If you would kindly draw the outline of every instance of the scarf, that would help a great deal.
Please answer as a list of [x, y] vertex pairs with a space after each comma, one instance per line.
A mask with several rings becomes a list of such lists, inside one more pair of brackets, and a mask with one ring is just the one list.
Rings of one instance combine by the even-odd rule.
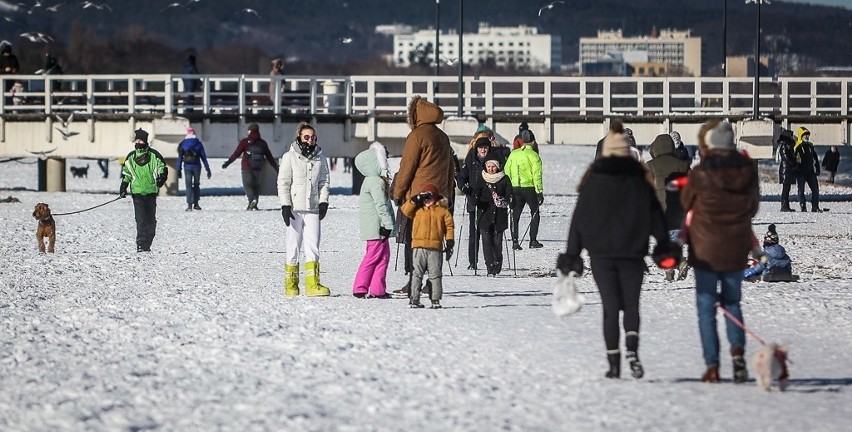
[[489, 183], [493, 184], [497, 182], [505, 176], [505, 173], [501, 171], [496, 172], [498, 173], [491, 174], [485, 171], [482, 171], [482, 176], [484, 180], [488, 183]]

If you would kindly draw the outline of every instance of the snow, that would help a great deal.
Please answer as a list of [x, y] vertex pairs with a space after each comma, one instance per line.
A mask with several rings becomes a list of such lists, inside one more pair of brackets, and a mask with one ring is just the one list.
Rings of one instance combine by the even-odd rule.
[[[605, 380], [606, 359], [602, 336], [600, 299], [589, 271], [576, 284], [588, 302], [578, 314], [557, 319], [549, 308], [555, 277], [535, 277], [549, 272], [564, 244], [578, 181], [593, 154], [593, 147], [542, 147], [546, 194], [540, 236], [544, 249], [517, 251], [517, 278], [510, 269], [493, 280], [466, 270], [466, 240], [459, 242], [460, 265], [445, 273], [444, 310], [410, 310], [405, 300], [364, 300], [351, 297], [351, 285], [365, 245], [358, 240], [357, 197], [342, 194], [350, 182], [340, 163], [331, 180], [338, 188], [323, 226], [321, 280], [333, 290], [332, 298], [283, 298], [284, 231], [276, 197], [261, 197], [259, 212], [246, 212], [237, 169], [222, 171], [213, 159], [213, 179], [202, 181], [202, 211], [185, 212], [184, 196], [158, 199], [158, 230], [151, 253], [135, 253], [132, 202], [127, 198], [85, 213], [57, 217], [57, 254], [37, 254], [31, 212], [36, 202], [48, 202], [54, 214], [84, 209], [113, 199], [119, 189], [115, 162], [109, 179], [101, 179], [95, 161], [69, 161], [68, 166], [91, 165], [88, 178], [67, 178], [67, 193], [36, 193], [36, 165], [13, 162], [0, 164], [0, 195], [18, 197], [22, 203], [0, 204], [0, 399], [0, 431], [92, 430], [517, 430], [793, 430], [846, 431], [852, 416], [850, 257], [852, 253], [852, 190], [844, 186], [820, 185], [831, 199], [824, 214], [778, 212], [780, 187], [767, 175], [762, 185], [763, 203], [754, 223], [759, 236], [774, 222], [801, 282], [744, 284], [745, 322], [765, 340], [790, 343], [790, 383], [787, 393], [762, 393], [751, 379], [745, 386], [732, 384], [727, 342], [722, 339], [722, 384], [701, 384], [703, 370], [691, 276], [684, 282], [666, 283], [659, 268], [646, 277], [642, 299], [641, 357], [646, 368], [645, 379]], [[390, 290], [405, 283], [401, 264], [387, 274]], [[461, 208], [455, 214], [458, 226], [466, 223]], [[749, 338], [748, 357], [758, 344]]]

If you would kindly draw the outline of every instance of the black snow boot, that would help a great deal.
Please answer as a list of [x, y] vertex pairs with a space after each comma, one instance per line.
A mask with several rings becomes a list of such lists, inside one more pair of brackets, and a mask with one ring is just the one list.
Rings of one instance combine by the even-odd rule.
[[410, 296], [411, 278], [409, 278], [409, 280], [402, 288], [392, 291], [392, 294], [394, 298], [409, 298]]
[[800, 206], [801, 212], [807, 212], [807, 208], [805, 203], [800, 203]]
[[644, 369], [638, 357], [638, 353], [633, 351], [627, 351], [626, 358], [630, 367], [632, 376], [637, 379], [643, 378], [644, 373]]
[[733, 378], [735, 383], [745, 383], [748, 379], [748, 372], [746, 367], [746, 363], [744, 359], [744, 348], [737, 346], [731, 348], [732, 361], [733, 365]]
[[605, 375], [606, 378], [612, 378], [616, 379], [620, 378], [620, 350], [612, 353], [608, 352], [607, 357], [609, 364], [609, 369]]
[[795, 212], [795, 210], [790, 207], [789, 202], [790, 201], [782, 201], [781, 204], [781, 212]]

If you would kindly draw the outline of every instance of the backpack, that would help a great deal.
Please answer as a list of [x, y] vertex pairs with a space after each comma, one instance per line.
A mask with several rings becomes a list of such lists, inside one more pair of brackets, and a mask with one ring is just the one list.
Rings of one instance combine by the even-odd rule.
[[248, 151], [248, 162], [251, 169], [256, 170], [262, 170], [265, 160], [265, 149], [260, 140], [254, 140], [249, 142]]
[[193, 149], [185, 150], [184, 151], [182, 145], [179, 149], [183, 162], [189, 164], [196, 164], [199, 162], [199, 158], [198, 153]]

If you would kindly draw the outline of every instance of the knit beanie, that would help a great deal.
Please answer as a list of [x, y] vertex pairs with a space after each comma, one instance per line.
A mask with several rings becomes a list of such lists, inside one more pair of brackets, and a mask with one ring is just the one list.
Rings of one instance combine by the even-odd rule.
[[520, 135], [524, 144], [527, 144], [535, 142], [535, 136], [532, 131], [528, 130], [523, 130]]
[[602, 147], [602, 157], [609, 157], [613, 156], [622, 157], [626, 157], [630, 156], [630, 145], [628, 140], [628, 136], [625, 132], [623, 125], [620, 121], [614, 121], [611, 126], [609, 131], [604, 139]]
[[682, 143], [681, 135], [677, 131], [673, 131], [668, 135], [670, 135], [676, 147], [680, 146]]
[[765, 246], [778, 244], [779, 240], [779, 237], [776, 231], [776, 227], [774, 224], [770, 224], [764, 238], [763, 244]]
[[440, 200], [441, 196], [436, 186], [430, 183], [428, 183], [423, 186], [421, 190], [421, 193], [426, 192], [428, 192], [432, 194], [432, 198], [436, 200]]
[[529, 130], [529, 126], [527, 122], [522, 122], [519, 126], [519, 131]]
[[704, 140], [705, 143], [709, 149], [725, 149], [734, 150], [736, 149], [736, 145], [734, 141], [734, 133], [730, 123], [723, 121], [705, 133]]
[[248, 131], [259, 131], [259, 127], [257, 123], [252, 123], [248, 125]]
[[487, 159], [489, 160], [485, 161], [484, 165], [486, 168], [490, 165], [494, 165], [499, 170], [501, 169], [499, 161], [498, 161], [494, 159]]
[[492, 132], [490, 128], [484, 124], [479, 124], [475, 132], [475, 134], [477, 134], [483, 132]]
[[149, 134], [145, 131], [140, 128], [134, 131], [134, 141], [138, 140], [142, 140], [143, 142], [147, 144], [148, 142], [148, 138]]
[[485, 147], [486, 148], [490, 148], [491, 146], [491, 141], [489, 138], [485, 137], [480, 137], [482, 138], [478, 138], [475, 142], [475, 148]]
[[196, 136], [196, 132], [193, 127], [188, 127], [186, 130], [186, 136], [187, 138], [194, 137]]

